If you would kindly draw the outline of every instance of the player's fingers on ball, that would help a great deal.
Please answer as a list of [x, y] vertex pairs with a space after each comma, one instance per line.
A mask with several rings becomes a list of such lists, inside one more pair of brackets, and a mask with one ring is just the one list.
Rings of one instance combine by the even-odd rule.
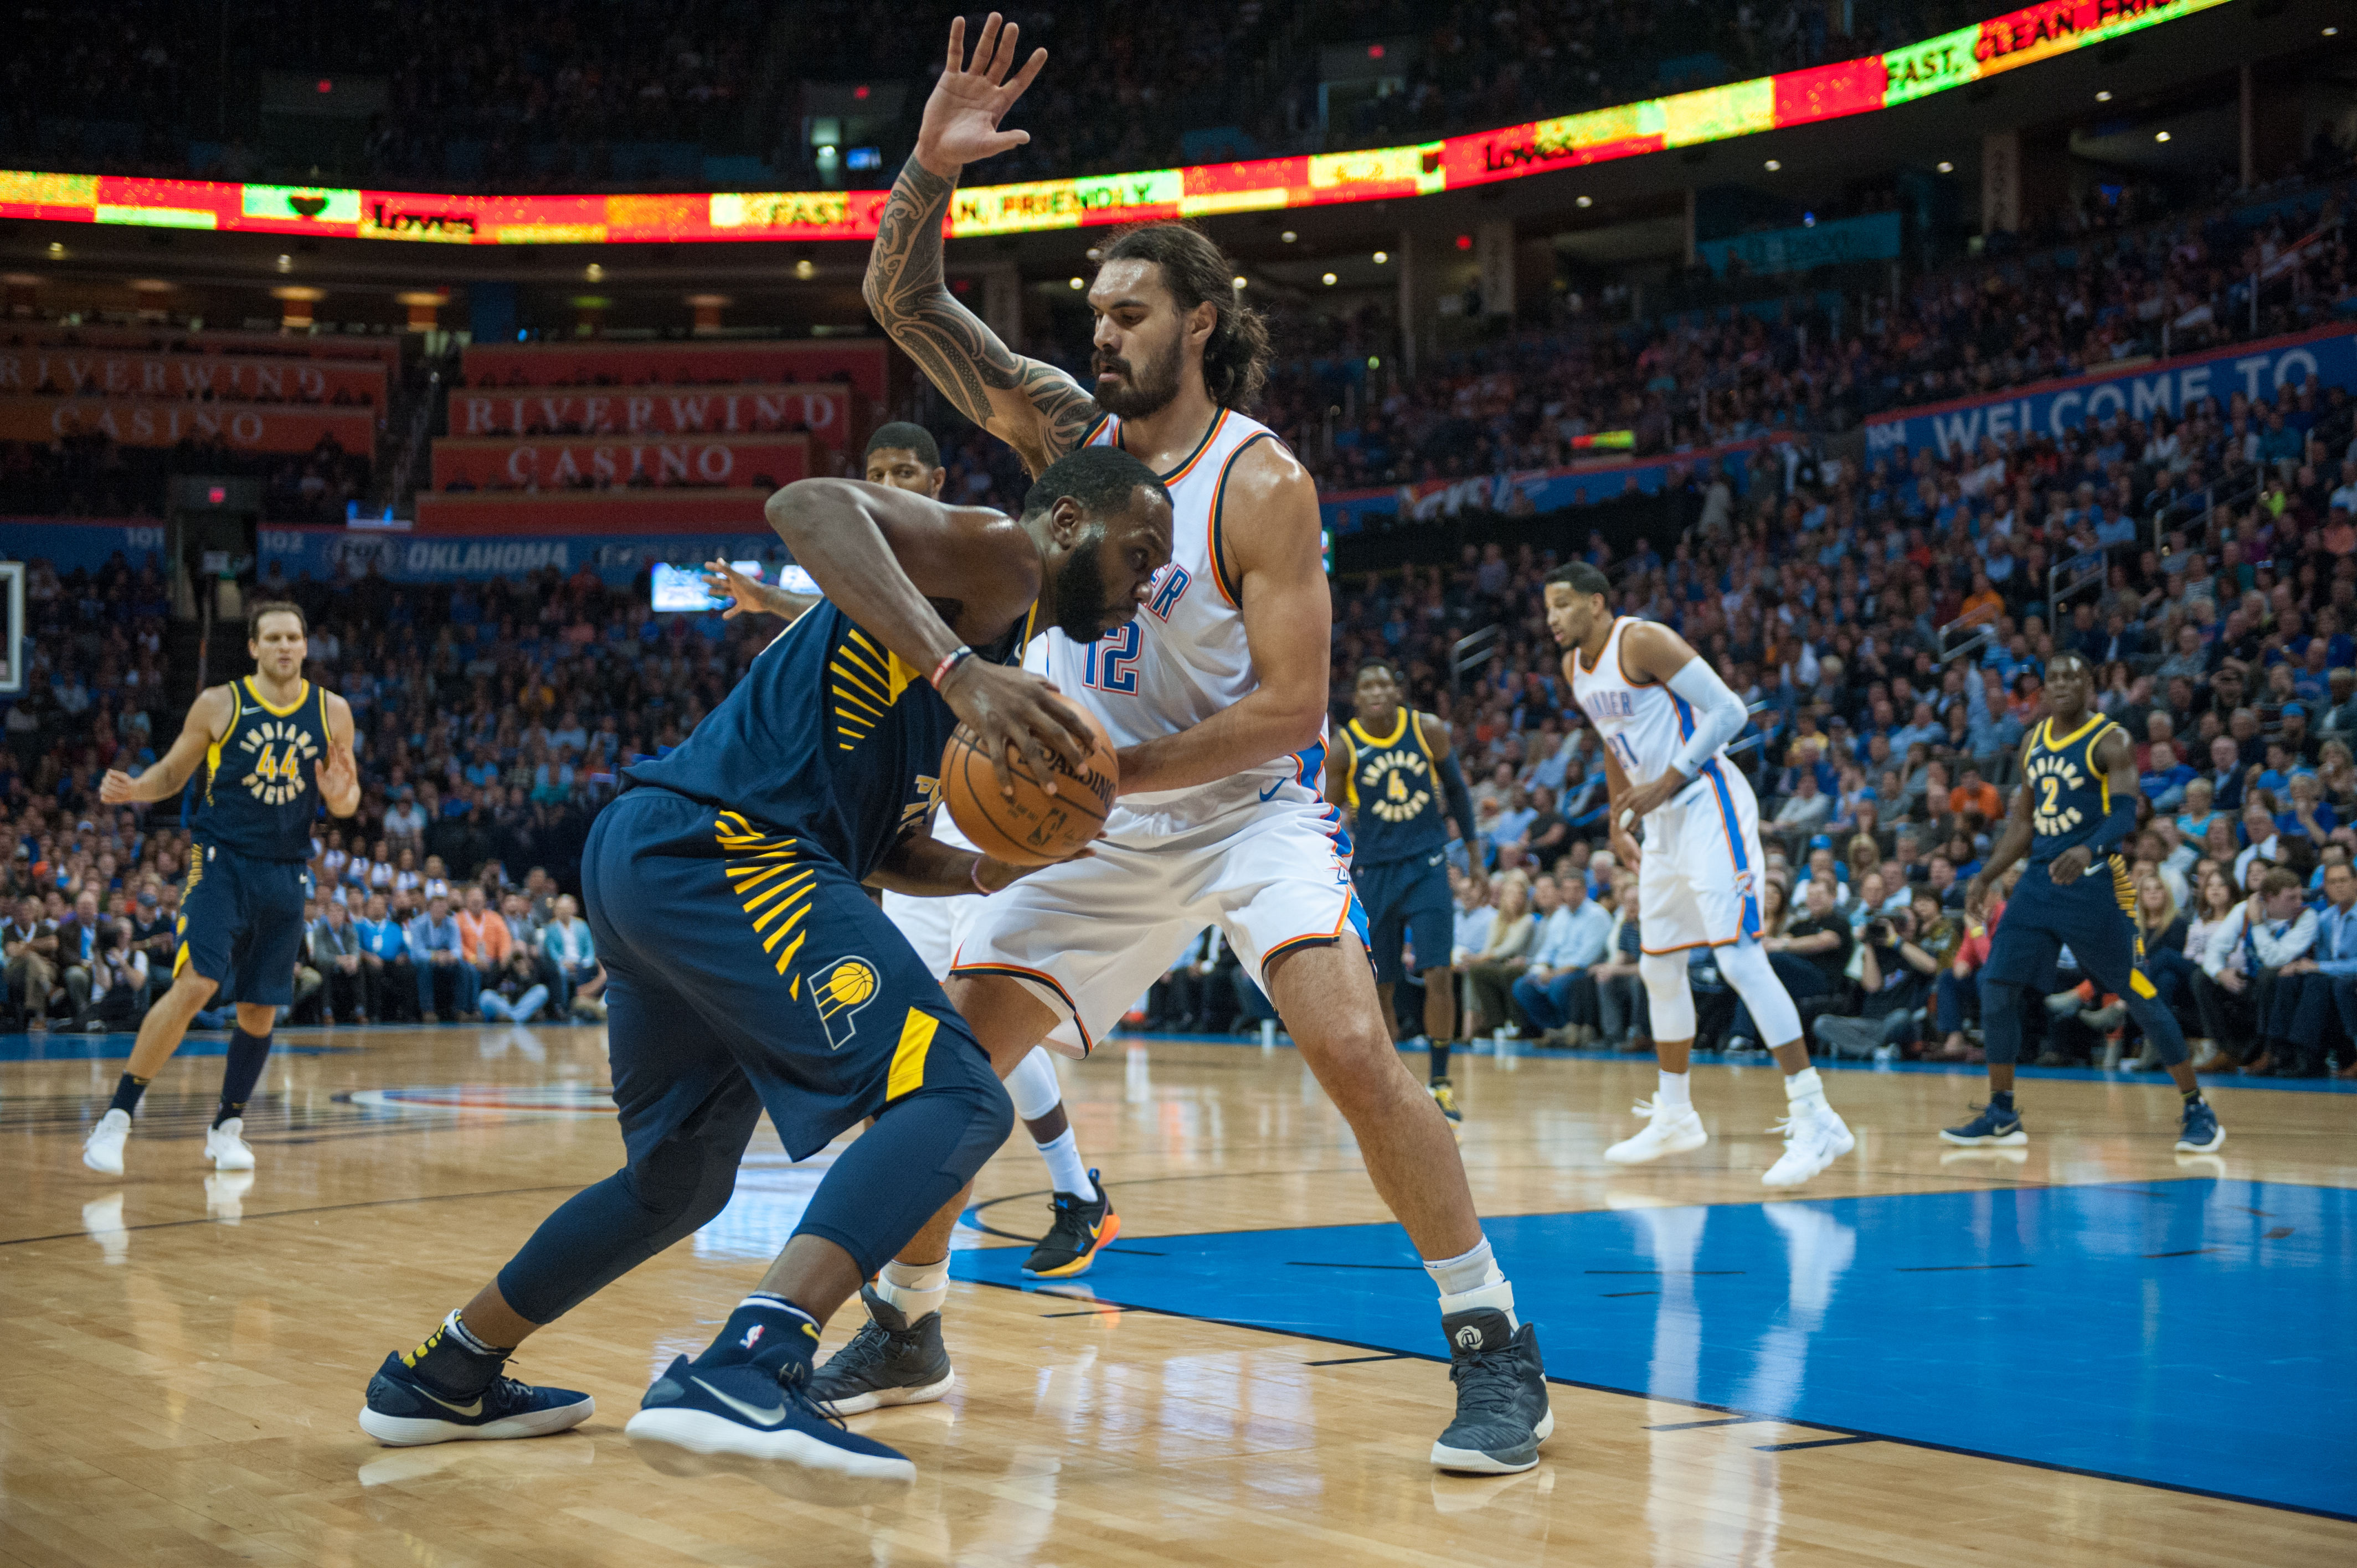
[[1058, 793], [1056, 772], [1060, 759], [1050, 740], [1034, 729], [1026, 733], [1024, 739], [1037, 777], [1045, 793], [1052, 795]]

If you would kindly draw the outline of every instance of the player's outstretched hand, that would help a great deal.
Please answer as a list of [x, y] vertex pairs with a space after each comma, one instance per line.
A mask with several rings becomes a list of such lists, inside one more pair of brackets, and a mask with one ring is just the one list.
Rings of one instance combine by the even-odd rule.
[[982, 752], [990, 757], [1003, 795], [1013, 798], [1014, 768], [1027, 757], [1047, 793], [1056, 794], [1055, 759], [1060, 757], [1072, 772], [1080, 772], [1094, 750], [1095, 740], [1085, 721], [1059, 695], [1058, 687], [1037, 675], [969, 656], [949, 675], [942, 696], [961, 721], [972, 731]]
[[1048, 51], [1037, 48], [1010, 81], [1007, 78], [1015, 60], [1020, 28], [993, 11], [985, 22], [970, 66], [965, 58], [963, 17], [953, 18], [950, 27], [947, 63], [925, 104], [916, 150], [920, 161], [933, 173], [946, 177], [967, 165], [1028, 143], [1028, 131], [1000, 129], [998, 123], [1044, 68]]
[[113, 805], [132, 802], [135, 800], [134, 780], [128, 773], [120, 769], [109, 769], [102, 777], [100, 792], [102, 804]]
[[708, 595], [729, 601], [721, 612], [724, 621], [746, 613], [758, 613], [770, 608], [764, 601], [761, 585], [739, 573], [725, 561], [705, 562], [702, 581]]

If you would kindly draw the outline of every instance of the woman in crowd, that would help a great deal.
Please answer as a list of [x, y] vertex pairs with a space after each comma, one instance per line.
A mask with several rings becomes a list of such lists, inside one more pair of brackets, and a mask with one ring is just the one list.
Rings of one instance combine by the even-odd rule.
[[[2191, 1013], [2190, 975], [2194, 961], [2187, 956], [2191, 923], [2179, 908], [2169, 888], [2153, 867], [2140, 870], [2136, 881], [2138, 922], [2144, 948], [2144, 968], [2164, 1004], [2180, 1011], [2180, 1022]], [[2150, 1039], [2145, 1039], [2140, 1056], [2124, 1065], [2133, 1070], [2149, 1070], [2161, 1065]]]
[[1480, 1038], [1495, 1032], [1511, 1018], [1509, 992], [1516, 972], [1512, 961], [1524, 957], [1532, 944], [1537, 926], [1531, 908], [1530, 882], [1521, 872], [1512, 872], [1500, 879], [1495, 918], [1486, 945], [1466, 969], [1471, 983], [1472, 1009], [1466, 1033], [1468, 1038]]

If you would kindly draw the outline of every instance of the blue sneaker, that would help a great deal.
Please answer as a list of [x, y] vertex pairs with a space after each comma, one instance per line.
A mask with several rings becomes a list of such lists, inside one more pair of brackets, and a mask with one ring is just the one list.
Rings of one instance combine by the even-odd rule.
[[1939, 1135], [1944, 1143], [1963, 1146], [1984, 1147], [2018, 1147], [2027, 1144], [2028, 1136], [2018, 1112], [1999, 1109], [1993, 1104], [1982, 1107], [1972, 1121], [1961, 1126], [1943, 1130]]
[[666, 1475], [687, 1477], [727, 1473], [743, 1475], [798, 1501], [853, 1506], [888, 1499], [914, 1480], [916, 1467], [904, 1455], [849, 1431], [820, 1412], [805, 1391], [811, 1370], [808, 1362], [790, 1361], [781, 1374], [748, 1364], [698, 1368], [681, 1355], [647, 1392], [640, 1411], [625, 1426], [625, 1435], [644, 1460]]
[[2175, 1148], [2179, 1153], [2204, 1154], [2215, 1151], [2222, 1143], [2224, 1135], [2213, 1108], [2204, 1099], [2189, 1102], [2184, 1109], [2182, 1129]]
[[407, 1446], [457, 1440], [494, 1440], [541, 1436], [571, 1429], [595, 1413], [594, 1398], [579, 1391], [530, 1385], [500, 1376], [471, 1400], [455, 1401], [434, 1392], [397, 1354], [391, 1354], [371, 1380], [359, 1423], [363, 1431], [387, 1445]]

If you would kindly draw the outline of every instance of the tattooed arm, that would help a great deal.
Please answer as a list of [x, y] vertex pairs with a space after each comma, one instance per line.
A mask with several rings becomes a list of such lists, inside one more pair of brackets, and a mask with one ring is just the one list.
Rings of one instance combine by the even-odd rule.
[[948, 63], [926, 105], [916, 151], [901, 172], [881, 213], [863, 289], [866, 303], [891, 338], [965, 415], [1013, 446], [1033, 475], [1077, 446], [1100, 415], [1092, 399], [1062, 371], [1015, 353], [947, 290], [942, 273], [942, 226], [963, 166], [1028, 142], [1028, 132], [998, 130], [998, 121], [1044, 67], [1046, 51], [1038, 49], [1011, 81], [1006, 80], [1020, 30], [993, 14], [983, 29], [971, 69], [965, 67], [963, 17], [951, 23]]

